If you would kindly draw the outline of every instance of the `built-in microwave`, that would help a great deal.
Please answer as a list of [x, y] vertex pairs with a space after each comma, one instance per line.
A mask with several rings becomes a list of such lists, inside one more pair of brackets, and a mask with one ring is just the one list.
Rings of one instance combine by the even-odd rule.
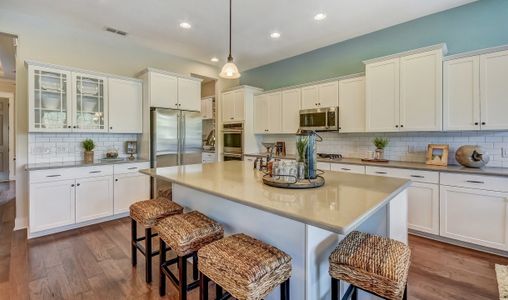
[[223, 125], [223, 150], [224, 160], [242, 160], [243, 154], [243, 131], [244, 133], [243, 123], [227, 123]]
[[300, 110], [299, 119], [300, 124], [299, 125], [300, 130], [327, 131], [335, 131], [339, 130], [339, 107], [328, 107], [326, 108], [320, 108]]

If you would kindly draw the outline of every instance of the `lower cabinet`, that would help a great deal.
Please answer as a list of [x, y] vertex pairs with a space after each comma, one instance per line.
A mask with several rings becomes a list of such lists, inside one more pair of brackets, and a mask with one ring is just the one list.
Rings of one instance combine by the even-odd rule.
[[446, 186], [442, 185], [440, 188], [440, 235], [446, 237], [487, 247], [504, 250], [508, 250], [508, 228], [507, 224], [508, 210], [508, 193], [491, 191], [469, 188]]
[[103, 176], [101, 177], [95, 177], [76, 180], [76, 221], [77, 223], [105, 217], [113, 215], [113, 180], [112, 176]]
[[408, 189], [408, 228], [419, 231], [439, 235], [439, 186], [435, 184], [422, 183], [418, 182], [413, 182], [411, 186]]
[[150, 179], [148, 176], [135, 173], [131, 174], [120, 174], [115, 176], [114, 189], [114, 214], [117, 214], [129, 211], [129, 206], [135, 202], [142, 200], [148, 199], [150, 192]]

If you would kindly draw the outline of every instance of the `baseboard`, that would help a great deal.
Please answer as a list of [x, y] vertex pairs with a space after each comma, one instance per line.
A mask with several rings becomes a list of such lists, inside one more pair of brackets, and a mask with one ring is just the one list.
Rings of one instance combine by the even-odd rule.
[[15, 220], [14, 231], [25, 229], [26, 229], [28, 224], [27, 219], [26, 217], [16, 217]]

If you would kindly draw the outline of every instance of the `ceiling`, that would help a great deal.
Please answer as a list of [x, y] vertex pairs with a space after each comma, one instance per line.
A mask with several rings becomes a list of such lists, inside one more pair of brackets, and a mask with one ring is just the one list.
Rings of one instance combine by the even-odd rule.
[[[242, 70], [248, 69], [300, 54], [312, 50], [430, 14], [472, 2], [475, 0], [233, 0], [233, 57]], [[210, 64], [222, 65], [227, 57], [228, 22], [228, 0], [46, 0], [1, 0], [0, 8], [49, 19], [61, 22], [62, 26], [77, 26], [106, 34], [111, 34], [104, 31], [105, 25], [128, 32], [127, 39], [151, 48]], [[318, 22], [313, 19], [314, 15], [321, 12], [326, 13], [327, 19]], [[187, 30], [178, 27], [180, 22], [188, 22], [193, 26]], [[276, 40], [270, 38], [270, 33], [278, 31], [282, 36]], [[218, 57], [220, 62], [212, 63], [209, 59], [214, 56]]]
[[15, 80], [15, 55], [16, 51], [15, 42], [15, 37], [11, 35], [5, 34], [0, 33], [0, 79]]

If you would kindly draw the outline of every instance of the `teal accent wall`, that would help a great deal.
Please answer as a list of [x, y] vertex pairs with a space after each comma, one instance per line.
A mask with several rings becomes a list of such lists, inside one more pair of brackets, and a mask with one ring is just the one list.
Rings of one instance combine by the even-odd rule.
[[469, 4], [427, 16], [391, 27], [286, 59], [249, 70], [243, 72], [239, 83], [263, 88], [267, 90], [292, 85], [356, 73], [364, 71], [363, 60], [379, 57], [445, 42], [448, 47], [448, 55], [485, 48], [508, 44], [508, 0], [481, 0]]

